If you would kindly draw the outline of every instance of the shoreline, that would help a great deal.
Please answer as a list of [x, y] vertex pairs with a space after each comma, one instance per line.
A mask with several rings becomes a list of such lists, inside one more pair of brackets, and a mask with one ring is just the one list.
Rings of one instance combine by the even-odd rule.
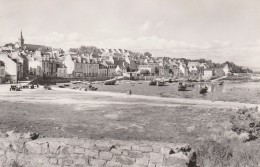
[[85, 92], [85, 93], [93, 95], [97, 95], [102, 96], [102, 95], [109, 96], [117, 97], [141, 99], [150, 100], [156, 100], [170, 102], [181, 104], [192, 105], [200, 105], [198, 106], [204, 105], [208, 105], [220, 108], [227, 108], [248, 107], [260, 107], [260, 104], [246, 103], [237, 102], [227, 101], [215, 101], [209, 100], [193, 99], [181, 98], [165, 97], [155, 96], [141, 95], [137, 95], [131, 94], [133, 95], [128, 95], [125, 93], [116, 92], [100, 91], [87, 91], [77, 90], [69, 88], [60, 88], [54, 87], [53, 90], [62, 91], [80, 92], [81, 93]]
[[[124, 99], [120, 100], [121, 104], [125, 103], [126, 105], [128, 102], [126, 99], [138, 100], [135, 104], [147, 104], [151, 102], [152, 101], [158, 102], [158, 104], [161, 105], [187, 105], [211, 107], [224, 108], [229, 108], [250, 107], [260, 107], [260, 104], [235, 101], [227, 101], [215, 100], [203, 99], [193, 98], [171, 97], [165, 97], [153, 95], [144, 95], [136, 94], [128, 95], [125, 93], [116, 92], [108, 91], [87, 91], [68, 88], [61, 88], [53, 86], [51, 91], [71, 92], [91, 95], [94, 96], [103, 97], [122, 98]], [[38, 87], [40, 88], [34, 89], [25, 89], [21, 92], [23, 93], [18, 92], [14, 92], [10, 93], [8, 86], [9, 85], [2, 85], [1, 87], [0, 85], [0, 90], [3, 91], [1, 95], [5, 95], [1, 98], [1, 101], [8, 101], [10, 100], [14, 102], [21, 102], [24, 100], [18, 100], [18, 101], [15, 99], [11, 100], [8, 96], [9, 95], [15, 94], [19, 95], [19, 94], [36, 91], [43, 90], [43, 86]], [[62, 99], [53, 99], [52, 103], [59, 102], [57, 103], [62, 104]], [[96, 101], [92, 99], [88, 99], [89, 103], [94, 102]], [[37, 102], [41, 101], [41, 99], [33, 99], [33, 101]], [[135, 103], [133, 102], [129, 102], [130, 105]], [[163, 102], [167, 103], [165, 104], [161, 102]], [[6, 96], [7, 98], [4, 97]], [[27, 101], [26, 99], [25, 102]], [[160, 101], [161, 103], [159, 104]]]

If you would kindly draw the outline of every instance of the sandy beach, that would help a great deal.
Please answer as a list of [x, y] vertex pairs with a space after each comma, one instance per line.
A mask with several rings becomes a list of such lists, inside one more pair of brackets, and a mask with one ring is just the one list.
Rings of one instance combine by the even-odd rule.
[[0, 128], [2, 132], [10, 130], [26, 131], [35, 131], [46, 137], [82, 137], [98, 139], [102, 138], [106, 138], [126, 140], [143, 140], [156, 141], [179, 142], [189, 142], [193, 141], [208, 130], [208, 126], [222, 122], [228, 119], [233, 110], [239, 107], [256, 107], [256, 104], [233, 102], [213, 101], [207, 100], [176, 98], [166, 98], [153, 96], [135, 95], [128, 95], [124, 93], [105, 92], [99, 91], [95, 92], [75, 90], [66, 88], [57, 88], [53, 87], [53, 90], [45, 90], [41, 87], [37, 89], [26, 89], [17, 92], [9, 91], [9, 85], [1, 85], [0, 106], [1, 117], [0, 118]]

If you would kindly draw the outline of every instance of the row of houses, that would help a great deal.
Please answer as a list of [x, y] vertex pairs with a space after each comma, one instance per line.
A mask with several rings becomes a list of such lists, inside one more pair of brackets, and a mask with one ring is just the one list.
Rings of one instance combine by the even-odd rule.
[[124, 49], [108, 49], [102, 48], [98, 49], [98, 52], [84, 53], [70, 51], [78, 49], [72, 49], [68, 52], [64, 52], [61, 48], [57, 49], [41, 45], [27, 44], [24, 43], [24, 39], [21, 31], [21, 35], [18, 42], [14, 44], [8, 44], [3, 47], [0, 47], [0, 76], [1, 82], [7, 81], [16, 82], [29, 76], [46, 76], [67, 78], [70, 77], [83, 77], [112, 76], [121, 75], [124, 73], [133, 73], [137, 75], [142, 75], [172, 77], [194, 77], [198, 78], [209, 79], [213, 76], [221, 77], [228, 74], [230, 70], [227, 64], [222, 67], [218, 68], [212, 68], [209, 64], [196, 61], [191, 61], [185, 62], [185, 60], [166, 57], [154, 57], [145, 54], [132, 52]]

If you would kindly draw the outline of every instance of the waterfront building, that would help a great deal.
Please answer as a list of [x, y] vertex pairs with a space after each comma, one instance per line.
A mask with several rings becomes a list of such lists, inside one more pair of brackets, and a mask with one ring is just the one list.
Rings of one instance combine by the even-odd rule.
[[99, 71], [98, 75], [101, 76], [108, 76], [108, 65], [104, 62], [103, 62], [99, 64]]
[[29, 75], [38, 76], [42, 76], [42, 70], [41, 53], [40, 51], [36, 51], [34, 52], [30, 52], [27, 56], [27, 57], [29, 61]]
[[177, 62], [179, 63], [179, 75], [177, 76], [184, 77], [188, 76], [188, 69], [185, 64], [186, 63], [184, 63], [181, 61]]
[[67, 77], [73, 77], [75, 69], [75, 61], [78, 61], [76, 60], [77, 58], [77, 53], [72, 52], [68, 52], [67, 55], [66, 53], [63, 61], [63, 63], [67, 68]]
[[46, 52], [46, 53], [42, 55], [42, 70], [43, 70], [42, 72], [43, 76], [57, 76], [57, 68], [59, 64], [58, 58], [56, 57], [58, 56], [51, 52]]
[[0, 53], [0, 61], [4, 62], [5, 66], [5, 79], [6, 81], [10, 81], [12, 83], [16, 83], [17, 81], [18, 68], [17, 68], [18, 66], [16, 62], [11, 58], [12, 57], [7, 54], [9, 53]]
[[22, 67], [21, 71], [20, 69], [20, 74], [19, 78], [23, 78], [28, 76], [29, 74], [29, 61], [26, 55], [23, 51], [21, 52], [17, 50], [13, 52], [12, 51], [11, 55], [13, 59], [18, 59], [19, 63], [21, 63]]
[[228, 65], [229, 64], [225, 64], [225, 67], [224, 65], [223, 70], [226, 76], [230, 73], [230, 69]]
[[83, 77], [84, 76], [83, 71], [83, 69], [84, 63], [79, 62], [75, 62], [75, 66], [74, 75], [76, 77]]
[[203, 75], [202, 74], [202, 79], [206, 80], [210, 80], [213, 75], [213, 70], [211, 69], [205, 69]]
[[66, 78], [67, 78], [67, 67], [63, 64], [59, 64], [57, 70], [57, 77]]
[[74, 64], [75, 62], [74, 68], [75, 66], [74, 72], [74, 76], [81, 77], [94, 77], [98, 76], [99, 72], [99, 64], [94, 61], [96, 60], [89, 60], [84, 57], [82, 57], [78, 56], [77, 58], [79, 59], [74, 59]]
[[149, 64], [145, 65], [143, 64], [138, 66], [138, 71], [144, 71], [148, 70], [150, 74], [154, 75], [155, 73], [155, 68], [158, 66], [154, 64]]
[[23, 66], [21, 62], [18, 61], [20, 60], [16, 58], [12, 58], [11, 54], [10, 57], [16, 64], [17, 68], [17, 81], [21, 80], [23, 76]]
[[5, 75], [5, 63], [2, 61], [0, 61], [0, 84], [3, 83], [4, 83]]
[[113, 63], [112, 64], [109, 60], [108, 62], [105, 63], [109, 66], [107, 66], [108, 76], [113, 77], [111, 76], [116, 76], [116, 69], [115, 71], [116, 67]]
[[88, 63], [85, 65], [85, 69], [84, 73], [85, 73], [87, 77], [94, 77], [98, 76], [99, 70], [99, 64], [95, 63]]
[[200, 67], [200, 63], [198, 62], [188, 62], [188, 67], [187, 65], [190, 74], [193, 75], [197, 75], [199, 73], [199, 69], [198, 68]]

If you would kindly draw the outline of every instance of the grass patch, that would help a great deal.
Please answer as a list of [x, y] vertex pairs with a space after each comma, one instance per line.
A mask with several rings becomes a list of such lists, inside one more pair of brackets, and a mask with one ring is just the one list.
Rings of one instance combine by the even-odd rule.
[[232, 115], [229, 122], [222, 123], [221, 125], [214, 125], [211, 130], [211, 133], [204, 136], [200, 138], [198, 143], [195, 146], [197, 158], [197, 165], [203, 167], [246, 167], [256, 167], [260, 165], [260, 145], [259, 126], [260, 118], [258, 108], [244, 108], [240, 109]]

